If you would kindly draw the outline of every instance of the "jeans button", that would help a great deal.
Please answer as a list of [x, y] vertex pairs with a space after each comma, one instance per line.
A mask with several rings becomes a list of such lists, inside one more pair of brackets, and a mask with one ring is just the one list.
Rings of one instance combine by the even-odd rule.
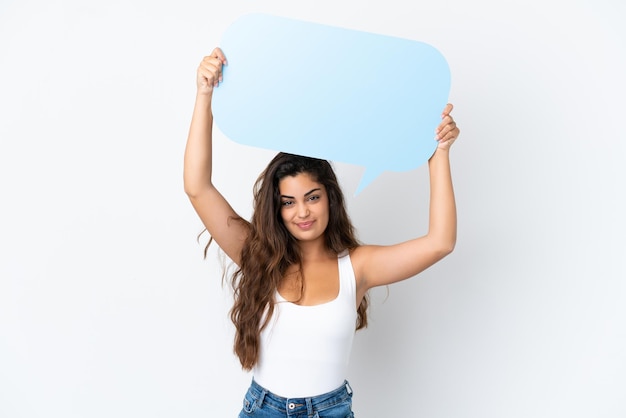
[[295, 404], [293, 403], [289, 403], [288, 406], [289, 409], [292, 410], [295, 408]]

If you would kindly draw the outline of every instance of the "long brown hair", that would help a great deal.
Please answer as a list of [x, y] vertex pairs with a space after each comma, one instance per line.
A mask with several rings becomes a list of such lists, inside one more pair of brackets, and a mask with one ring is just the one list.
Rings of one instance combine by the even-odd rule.
[[[315, 181], [324, 185], [329, 199], [329, 222], [324, 234], [326, 249], [337, 255], [346, 250], [354, 249], [360, 245], [346, 210], [344, 197], [334, 172], [328, 161], [279, 152], [260, 175], [254, 186], [254, 210], [249, 226], [249, 233], [242, 249], [239, 268], [233, 273], [232, 282], [235, 299], [230, 316], [236, 328], [234, 348], [243, 368], [247, 370], [252, 369], [258, 360], [261, 332], [267, 325], [274, 311], [274, 296], [290, 265], [295, 265], [302, 267], [301, 256], [296, 240], [288, 231], [283, 222], [280, 212], [280, 202], [279, 183], [282, 178], [303, 173], [311, 175]], [[367, 326], [367, 312], [368, 300], [366, 294], [357, 310], [358, 316], [355, 326], [357, 330]]]

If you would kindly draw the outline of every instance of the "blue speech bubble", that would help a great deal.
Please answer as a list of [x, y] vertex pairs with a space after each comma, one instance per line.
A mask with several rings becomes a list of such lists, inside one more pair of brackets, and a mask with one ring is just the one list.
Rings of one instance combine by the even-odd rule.
[[224, 81], [214, 93], [213, 110], [216, 124], [225, 135], [240, 144], [365, 166], [366, 170], [357, 189], [357, 193], [384, 171], [408, 171], [426, 162], [435, 151], [434, 130], [438, 124], [450, 90], [450, 71], [444, 56], [433, 47], [421, 42], [261, 14], [249, 14], [241, 17], [232, 24], [223, 35], [221, 46], [229, 63], [224, 70]]

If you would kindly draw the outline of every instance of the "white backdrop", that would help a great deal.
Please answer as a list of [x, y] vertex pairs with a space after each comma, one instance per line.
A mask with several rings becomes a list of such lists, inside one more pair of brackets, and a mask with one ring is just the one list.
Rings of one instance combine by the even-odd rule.
[[[428, 42], [444, 53], [452, 70], [451, 98], [462, 134], [452, 154], [460, 224], [457, 249], [451, 256], [418, 277], [373, 293], [370, 329], [357, 333], [349, 378], [355, 390], [354, 409], [358, 417], [626, 417], [626, 292], [624, 198], [624, 133], [626, 54], [625, 7], [622, 1], [489, 1], [409, 2], [404, 0], [366, 1], [155, 1], [0, 1], [0, 417], [235, 417], [251, 376], [241, 371], [231, 350], [232, 328], [227, 318], [231, 295], [221, 284], [219, 253], [213, 248], [205, 262], [195, 238], [202, 228], [182, 189], [182, 156], [195, 93], [195, 70], [201, 58], [216, 46], [224, 29], [242, 13], [260, 12]], [[336, 164], [360, 238], [367, 243], [392, 243], [424, 233], [427, 223], [427, 174], [424, 166], [408, 173], [386, 173], [355, 198], [351, 197], [365, 168]], [[215, 181], [241, 215], [249, 217], [252, 183], [273, 153], [236, 145], [217, 132]]]

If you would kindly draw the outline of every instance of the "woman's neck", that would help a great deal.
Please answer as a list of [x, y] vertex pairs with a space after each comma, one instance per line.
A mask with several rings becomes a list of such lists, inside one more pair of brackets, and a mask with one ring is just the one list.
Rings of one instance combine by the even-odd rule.
[[298, 243], [300, 249], [301, 259], [303, 263], [320, 260], [326, 260], [330, 258], [334, 258], [336, 256], [332, 252], [328, 250], [324, 244], [323, 238], [319, 240], [302, 242], [302, 241]]

